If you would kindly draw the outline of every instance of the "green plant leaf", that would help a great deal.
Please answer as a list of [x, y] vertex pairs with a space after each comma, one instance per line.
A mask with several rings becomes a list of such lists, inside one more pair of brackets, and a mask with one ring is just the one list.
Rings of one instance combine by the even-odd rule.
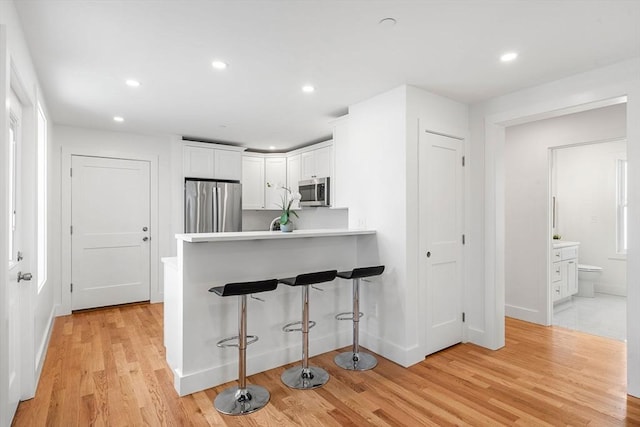
[[289, 220], [289, 216], [287, 212], [285, 212], [281, 215], [280, 220], [280, 224], [282, 225], [287, 224]]
[[299, 217], [296, 211], [291, 211], [290, 213], [296, 216], [296, 218], [300, 218]]

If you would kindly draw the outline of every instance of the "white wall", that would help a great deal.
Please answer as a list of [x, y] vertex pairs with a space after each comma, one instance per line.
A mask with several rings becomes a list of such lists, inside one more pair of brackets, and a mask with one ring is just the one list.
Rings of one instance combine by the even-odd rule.
[[[24, 89], [29, 102], [26, 108], [23, 124], [23, 144], [26, 148], [26, 152], [33, 152], [37, 137], [35, 117], [35, 108], [39, 102], [51, 124], [51, 119], [48, 114], [27, 45], [12, 1], [1, 1], [0, 6], [0, 99], [6, 99], [11, 86], [19, 82]], [[47, 279], [40, 292], [37, 291], [37, 279], [26, 283], [21, 289], [21, 298], [26, 304], [21, 309], [28, 322], [21, 322], [23, 344], [29, 354], [22, 354], [22, 361], [29, 372], [23, 372], [22, 398], [31, 397], [35, 391], [35, 385], [46, 354], [46, 347], [53, 318], [53, 290], [55, 283], [55, 257], [57, 249], [50, 238], [47, 250], [49, 261]], [[8, 425], [10, 421], [7, 406], [8, 401], [7, 390], [8, 348], [6, 339], [8, 322], [5, 292], [7, 288], [7, 265], [4, 261], [0, 266], [0, 426]], [[6, 172], [8, 168], [8, 109], [6, 103], [2, 101], [0, 109], [0, 183], [0, 242], [6, 242], [8, 225], [7, 206], [7, 187]], [[56, 216], [50, 214], [48, 218], [48, 230], [56, 230]], [[35, 249], [35, 231], [30, 231], [26, 234], [30, 240], [29, 244]], [[4, 243], [0, 249], [0, 259], [5, 260], [9, 258]], [[31, 198], [26, 198], [26, 206], [36, 207], [35, 193]], [[31, 257], [31, 265], [35, 274], [36, 259], [32, 252]], [[52, 163], [49, 159], [49, 178], [53, 177]], [[33, 174], [29, 179], [35, 180], [35, 169], [24, 171]], [[26, 165], [35, 164], [34, 159], [27, 159]], [[50, 195], [53, 186], [49, 185]], [[53, 150], [49, 148], [50, 158]], [[51, 148], [52, 137], [49, 142]]]
[[[556, 115], [565, 110], [581, 111], [621, 96], [627, 96], [627, 129], [629, 177], [629, 243], [627, 275], [628, 281], [628, 304], [631, 308], [640, 304], [640, 212], [640, 123], [637, 119], [640, 115], [640, 57], [510, 94], [473, 105], [471, 109], [471, 160], [477, 167], [472, 170], [471, 194], [483, 193], [483, 199], [472, 198], [471, 210], [475, 213], [484, 212], [483, 217], [472, 217], [472, 231], [485, 229], [481, 244], [474, 246], [471, 259], [483, 259], [482, 266], [474, 264], [471, 274], [484, 276], [484, 283], [473, 282], [477, 287], [469, 293], [484, 297], [482, 303], [472, 306], [473, 316], [485, 313], [484, 326], [489, 347], [498, 347], [504, 344], [504, 330], [505, 214], [505, 186], [504, 171], [505, 127]], [[627, 342], [627, 387], [630, 394], [640, 397], [640, 311], [628, 309]]]
[[[507, 316], [547, 325], [547, 299], [549, 223], [549, 148], [594, 141], [624, 137], [626, 133], [626, 104], [618, 105], [536, 121], [506, 128], [504, 159], [505, 169], [505, 308]], [[566, 240], [583, 241], [579, 236], [564, 234], [561, 224], [560, 232]], [[561, 213], [566, 199], [558, 195], [557, 202]], [[583, 244], [580, 248], [580, 262], [585, 262], [583, 258], [585, 248]], [[614, 209], [615, 204], [610, 204], [610, 208]], [[598, 206], [604, 206], [604, 201]]]
[[386, 268], [382, 277], [362, 288], [362, 311], [367, 314], [360, 323], [363, 327], [362, 345], [405, 366], [416, 363], [425, 357], [425, 314], [418, 282], [418, 155], [418, 139], [420, 131], [429, 130], [464, 137], [467, 133], [467, 108], [463, 105], [409, 86], [402, 86], [349, 107], [348, 121], [349, 137], [334, 139], [335, 149], [342, 153], [342, 161], [336, 164], [336, 175], [340, 177], [339, 187], [340, 197], [349, 203], [349, 227], [376, 229], [379, 258]]
[[[173, 184], [171, 180], [171, 145], [176, 137], [164, 135], [143, 135], [55, 125], [54, 130], [56, 145], [56, 163], [68, 165], [72, 154], [147, 160], [156, 164], [150, 170], [157, 170], [157, 176], [152, 176], [152, 180], [157, 182], [157, 194], [152, 194], [152, 203], [151, 210], [158, 213], [158, 221], [156, 233], [151, 226], [152, 245], [151, 297], [152, 301], [161, 301], [163, 297], [163, 281], [162, 266], [158, 259], [176, 254], [176, 245], [172, 230], [173, 202], [171, 197]], [[62, 258], [61, 263], [62, 279], [56, 293], [61, 308], [60, 313], [70, 312], [68, 258]], [[63, 211], [62, 200], [68, 196], [69, 187], [67, 183], [68, 169], [61, 172], [62, 179], [57, 181], [57, 192], [60, 196], [55, 207], [61, 218], [63, 224], [70, 219], [63, 216], [70, 214]], [[65, 240], [69, 238], [66, 233], [56, 236], [65, 253]], [[154, 197], [157, 201], [157, 205], [153, 206]]]
[[[595, 292], [626, 296], [627, 292], [626, 275], [626, 256], [617, 253], [617, 159], [626, 159], [626, 140], [620, 140], [605, 143], [593, 144], [555, 150], [555, 158], [554, 167], [557, 171], [558, 232], [564, 240], [580, 241], [579, 263], [600, 266], [604, 268], [595, 285]], [[621, 117], [627, 117], [623, 108]]]

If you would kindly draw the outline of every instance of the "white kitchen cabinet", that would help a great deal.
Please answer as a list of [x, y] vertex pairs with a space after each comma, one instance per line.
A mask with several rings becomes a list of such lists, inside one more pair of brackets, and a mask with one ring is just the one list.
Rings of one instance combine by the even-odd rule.
[[[287, 187], [291, 190], [293, 194], [297, 193], [299, 189], [298, 186], [301, 174], [301, 154], [289, 156], [287, 158]], [[299, 201], [295, 201], [291, 208], [298, 209], [299, 207]]]
[[552, 260], [551, 283], [553, 298], [554, 302], [562, 300], [578, 293], [578, 242], [563, 242], [554, 244], [554, 248], [552, 251]]
[[231, 180], [241, 181], [242, 176], [242, 157], [241, 152], [237, 151], [223, 150], [215, 150], [215, 170], [214, 174], [216, 179]]
[[327, 146], [312, 150], [301, 153], [301, 168], [300, 179], [309, 179], [319, 177], [331, 177], [333, 167], [332, 146]]
[[215, 168], [215, 150], [208, 148], [196, 146], [184, 145], [183, 148], [183, 171], [185, 177], [194, 178], [207, 178], [211, 179], [215, 178], [214, 174]]
[[287, 191], [283, 188], [287, 186], [287, 161], [286, 157], [268, 157], [264, 159], [265, 165], [265, 180], [264, 184], [265, 198], [265, 209], [280, 209], [283, 197]]
[[217, 179], [228, 180], [240, 180], [242, 176], [242, 149], [232, 147], [221, 149], [215, 148], [215, 146], [207, 146], [214, 144], [194, 143], [183, 145], [183, 176], [190, 178]]
[[265, 193], [264, 189], [265, 181], [265, 166], [264, 157], [260, 156], [243, 155], [242, 158], [242, 198], [242, 209], [263, 209], [265, 205]]

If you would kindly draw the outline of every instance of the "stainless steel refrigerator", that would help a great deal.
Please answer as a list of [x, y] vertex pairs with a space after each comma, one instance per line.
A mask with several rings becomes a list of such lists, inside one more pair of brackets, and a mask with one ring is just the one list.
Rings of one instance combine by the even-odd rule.
[[185, 179], [185, 233], [225, 232], [242, 231], [242, 187], [239, 182], [235, 182], [195, 179]]

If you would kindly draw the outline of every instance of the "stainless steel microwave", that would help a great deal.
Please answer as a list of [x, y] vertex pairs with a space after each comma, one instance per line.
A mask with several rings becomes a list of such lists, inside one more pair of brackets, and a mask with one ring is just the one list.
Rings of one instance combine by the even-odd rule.
[[300, 202], [300, 206], [330, 206], [330, 180], [329, 176], [324, 178], [316, 178], [299, 181], [298, 190], [301, 196]]

